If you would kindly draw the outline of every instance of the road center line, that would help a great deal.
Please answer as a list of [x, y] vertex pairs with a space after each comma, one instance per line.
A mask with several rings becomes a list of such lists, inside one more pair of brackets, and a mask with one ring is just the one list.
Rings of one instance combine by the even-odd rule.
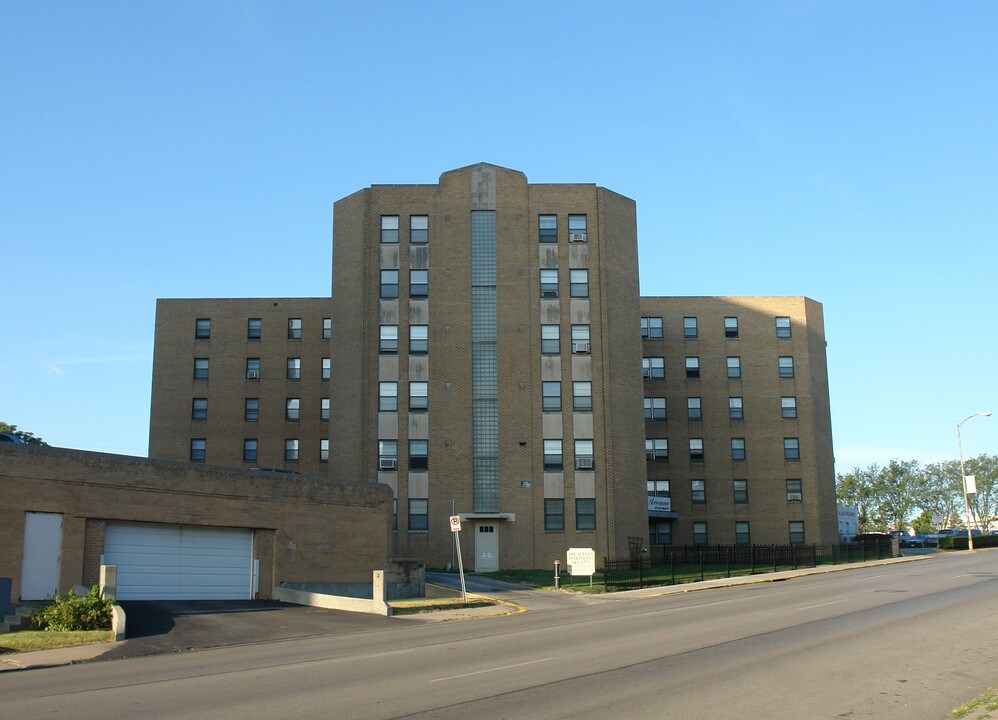
[[969, 577], [973, 575], [972, 573], [966, 573], [961, 575], [953, 576], [952, 576], [948, 579], [958, 579], [964, 577]]
[[823, 607], [843, 602], [845, 602], [845, 598], [840, 600], [832, 601], [820, 604], [798, 608], [797, 607], [796, 611], [803, 611]]
[[529, 665], [554, 660], [554, 658], [549, 657], [511, 665], [497, 667], [479, 671], [466, 673], [447, 677], [434, 679], [430, 681], [432, 683], [445, 681], [473, 676], [487, 673], [500, 671]]

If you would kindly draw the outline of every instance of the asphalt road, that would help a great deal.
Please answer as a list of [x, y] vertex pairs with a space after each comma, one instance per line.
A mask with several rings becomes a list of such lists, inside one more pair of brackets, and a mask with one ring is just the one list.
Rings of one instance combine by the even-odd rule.
[[920, 562], [852, 570], [791, 580], [655, 597], [625, 598], [460, 623], [392, 625], [363, 632], [0, 674], [0, 715], [4, 720], [72, 716], [127, 718], [520, 718], [834, 718], [943, 720], [951, 709], [998, 682], [998, 551], [944, 555]]

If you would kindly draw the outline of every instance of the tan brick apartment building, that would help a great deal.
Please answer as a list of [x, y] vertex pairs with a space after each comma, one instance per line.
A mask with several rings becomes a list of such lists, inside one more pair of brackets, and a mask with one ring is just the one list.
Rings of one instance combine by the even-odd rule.
[[[749, 522], [751, 542], [831, 541], [836, 534], [827, 383], [820, 304], [801, 298], [639, 298], [635, 204], [627, 198], [591, 184], [529, 184], [521, 172], [480, 164], [444, 173], [436, 185], [372, 185], [335, 203], [332, 299], [160, 300], [158, 304], [150, 447], [152, 457], [246, 467], [265, 466], [388, 485], [396, 497], [394, 554], [442, 567], [454, 559], [447, 516], [462, 515], [466, 565], [480, 569], [547, 566], [571, 547], [593, 547], [599, 556], [625, 555], [630, 541], [711, 542], [735, 542], [735, 522]], [[703, 373], [697, 382], [679, 371], [687, 356], [701, 358]], [[728, 397], [743, 397], [745, 415], [738, 426], [728, 417]], [[794, 379], [780, 379], [777, 366], [784, 352], [794, 360]], [[798, 438], [800, 460], [784, 462], [784, 438]], [[701, 331], [696, 339], [681, 335], [683, 317], [696, 317]], [[745, 461], [725, 461], [734, 439], [745, 440]], [[734, 501], [733, 480], [748, 480], [749, 502]], [[700, 397], [703, 418], [687, 420], [687, 398]], [[743, 377], [728, 379], [727, 356], [742, 359]], [[797, 398], [797, 418], [782, 417], [783, 396]], [[705, 460], [689, 460], [689, 442], [703, 439]], [[777, 337], [776, 318], [790, 318], [791, 338]], [[725, 317], [738, 318], [738, 338], [724, 337]], [[705, 503], [691, 497], [696, 479], [708, 486]], [[801, 480], [801, 499], [790, 499], [788, 480]], [[642, 398], [662, 398], [663, 419], [656, 399], [642, 416]]]

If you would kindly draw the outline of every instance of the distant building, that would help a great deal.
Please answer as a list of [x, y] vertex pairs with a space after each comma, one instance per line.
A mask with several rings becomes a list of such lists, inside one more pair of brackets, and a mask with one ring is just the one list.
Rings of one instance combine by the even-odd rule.
[[437, 567], [451, 563], [454, 551], [447, 516], [462, 516], [468, 566], [480, 571], [511, 567], [546, 567], [571, 547], [593, 547], [599, 556], [625, 556], [635, 544], [832, 542], [836, 539], [830, 420], [821, 305], [806, 298], [639, 298], [635, 203], [595, 184], [529, 184], [521, 172], [480, 164], [444, 173], [434, 185], [373, 185], [335, 203], [332, 298], [231, 300], [162, 300], [158, 301], [150, 445], [150, 456], [240, 467], [277, 467], [390, 486], [395, 497], [394, 556], [420, 558]]
[[838, 520], [838, 526], [839, 540], [842, 542], [849, 542], [858, 532], [858, 511], [854, 508], [842, 506], [837, 506]]

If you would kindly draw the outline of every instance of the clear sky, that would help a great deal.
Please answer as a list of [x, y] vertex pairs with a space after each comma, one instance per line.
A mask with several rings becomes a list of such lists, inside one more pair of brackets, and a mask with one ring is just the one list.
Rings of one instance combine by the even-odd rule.
[[[531, 182], [593, 182], [635, 199], [638, 211], [642, 294], [651, 295], [805, 295], [824, 303], [837, 471], [897, 457], [931, 461], [956, 457], [955, 422], [972, 413], [998, 409], [996, 298], [998, 254], [998, 4], [990, 1], [581, 2], [77, 2], [0, 2], [0, 418], [64, 447], [143, 455], [147, 452], [155, 299], [162, 297], [292, 297], [330, 294], [332, 202], [372, 183], [435, 183], [442, 172], [482, 161], [522, 170]], [[965, 453], [998, 452], [998, 415], [964, 425]]]

